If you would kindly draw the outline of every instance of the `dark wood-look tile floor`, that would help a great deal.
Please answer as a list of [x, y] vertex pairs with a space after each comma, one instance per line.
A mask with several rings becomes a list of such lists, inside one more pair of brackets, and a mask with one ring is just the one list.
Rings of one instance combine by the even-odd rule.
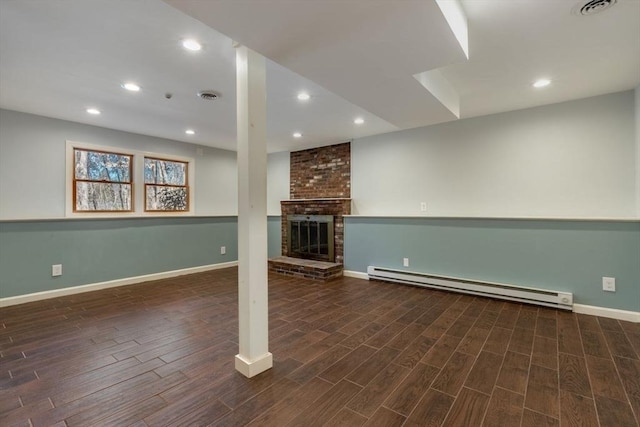
[[233, 370], [237, 348], [237, 270], [227, 269], [8, 307], [1, 309], [0, 350], [0, 425], [5, 426], [171, 426], [175, 425], [256, 426], [597, 426], [637, 426], [640, 415], [640, 325], [543, 308], [405, 286], [347, 278], [321, 283], [270, 275], [270, 349], [274, 356], [274, 368], [250, 380]]

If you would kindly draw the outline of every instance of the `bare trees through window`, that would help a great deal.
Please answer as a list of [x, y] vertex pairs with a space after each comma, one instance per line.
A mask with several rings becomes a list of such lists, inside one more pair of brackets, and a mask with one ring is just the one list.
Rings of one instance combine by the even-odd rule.
[[119, 153], [80, 149], [76, 148], [74, 152], [73, 207], [75, 212], [106, 212], [121, 211], [128, 212], [133, 210], [132, 195], [132, 156]]
[[93, 213], [187, 213], [191, 211], [190, 200], [194, 191], [189, 182], [189, 175], [194, 173], [193, 166], [194, 159], [139, 152], [132, 150], [95, 146], [67, 141], [67, 154], [71, 163], [67, 173], [67, 180], [68, 213], [86, 214]]
[[144, 162], [145, 198], [145, 211], [186, 211], [189, 209], [188, 188], [188, 163], [186, 162], [147, 157], [145, 157]]

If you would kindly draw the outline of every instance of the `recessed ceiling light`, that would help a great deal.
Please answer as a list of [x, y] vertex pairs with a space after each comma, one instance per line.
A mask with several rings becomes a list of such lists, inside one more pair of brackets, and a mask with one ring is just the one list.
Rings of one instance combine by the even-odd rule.
[[136, 92], [140, 91], [141, 87], [134, 83], [129, 82], [121, 84], [121, 87], [129, 91]]
[[293, 133], [293, 137], [296, 138], [300, 138], [302, 137], [302, 133], [298, 132], [294, 132], [296, 133]]
[[187, 129], [186, 131], [185, 129], [185, 134], [192, 135], [196, 134], [195, 133], [195, 131], [191, 129]]
[[101, 111], [95, 108], [88, 108], [87, 107], [86, 112], [93, 115], [97, 115], [101, 114]]
[[197, 41], [193, 39], [187, 39], [183, 40], [182, 45], [185, 49], [193, 51], [198, 51], [202, 49], [202, 45]]
[[305, 101], [310, 99], [310, 95], [308, 93], [304, 92], [300, 92], [297, 96], [297, 99], [301, 101]]
[[546, 86], [550, 85], [551, 81], [548, 79], [539, 79], [533, 83], [533, 87], [538, 88], [546, 87]]
[[355, 119], [354, 120], [354, 124], [355, 124], [359, 125], [364, 123], [364, 119], [360, 117], [359, 117]]

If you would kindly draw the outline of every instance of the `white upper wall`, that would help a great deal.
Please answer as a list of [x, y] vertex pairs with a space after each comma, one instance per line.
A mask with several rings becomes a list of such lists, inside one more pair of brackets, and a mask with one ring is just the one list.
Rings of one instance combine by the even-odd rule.
[[[603, 217], [626, 218], [639, 217], [635, 202], [638, 198], [636, 171], [639, 162], [635, 139], [634, 92], [628, 91], [574, 101], [452, 122], [358, 139], [352, 143], [352, 182], [353, 214], [362, 215], [495, 216], [500, 217], [562, 217], [585, 218]], [[427, 212], [420, 211], [420, 202], [426, 202]]]
[[[124, 132], [93, 126], [0, 109], [0, 219], [61, 218], [65, 216], [65, 140], [96, 145], [195, 158], [195, 215], [237, 215], [237, 168], [235, 152]], [[279, 201], [283, 198], [288, 198], [288, 152], [269, 156], [269, 176], [275, 176], [268, 179], [269, 195], [269, 206], [277, 204], [279, 213]], [[284, 153], [287, 159], [286, 172], [281, 170]], [[286, 181], [281, 182], [281, 175], [286, 173]]]
[[640, 219], [640, 85], [635, 90], [635, 133], [636, 155], [636, 214]]
[[267, 214], [277, 216], [281, 215], [281, 208], [280, 201], [285, 200], [289, 200], [290, 196], [290, 152], [281, 152], [268, 155], [267, 188]]
[[[359, 139], [352, 142], [352, 184], [353, 214], [380, 215], [572, 217], [584, 218], [603, 217], [626, 218], [640, 216], [640, 89], [529, 109], [475, 118]], [[237, 215], [237, 172], [235, 152], [216, 149], [0, 109], [0, 219], [45, 218], [64, 217], [65, 167], [65, 140], [195, 158], [196, 180], [196, 215]], [[280, 215], [280, 201], [289, 199], [289, 153], [282, 151], [268, 156], [267, 209], [268, 215]], [[420, 212], [420, 202], [427, 202], [427, 212]]]

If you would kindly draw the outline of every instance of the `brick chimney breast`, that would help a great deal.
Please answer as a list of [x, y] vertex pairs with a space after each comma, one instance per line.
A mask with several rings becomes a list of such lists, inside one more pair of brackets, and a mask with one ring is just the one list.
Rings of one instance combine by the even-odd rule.
[[290, 199], [341, 198], [350, 198], [350, 142], [335, 145], [293, 152], [290, 153]]

